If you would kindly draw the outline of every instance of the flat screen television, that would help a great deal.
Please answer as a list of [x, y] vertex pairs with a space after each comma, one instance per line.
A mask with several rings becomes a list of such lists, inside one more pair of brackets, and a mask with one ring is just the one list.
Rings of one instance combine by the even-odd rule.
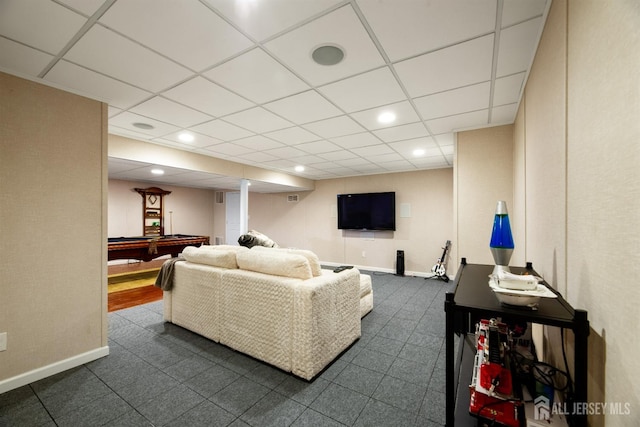
[[378, 193], [337, 194], [337, 207], [338, 229], [355, 230], [396, 230], [395, 199], [395, 192], [380, 192]]

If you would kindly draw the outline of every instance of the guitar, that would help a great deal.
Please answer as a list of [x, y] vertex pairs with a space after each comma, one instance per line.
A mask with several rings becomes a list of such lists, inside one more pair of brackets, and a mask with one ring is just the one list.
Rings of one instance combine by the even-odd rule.
[[450, 240], [447, 240], [445, 244], [441, 258], [438, 259], [436, 263], [431, 270], [435, 275], [436, 277], [441, 278], [447, 283], [449, 279], [446, 274], [446, 262], [447, 254], [450, 248], [451, 244]]

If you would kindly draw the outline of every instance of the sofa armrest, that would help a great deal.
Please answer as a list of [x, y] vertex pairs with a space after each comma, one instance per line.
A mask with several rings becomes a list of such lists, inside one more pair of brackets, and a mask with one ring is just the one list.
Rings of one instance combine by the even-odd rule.
[[293, 369], [294, 374], [307, 379], [312, 378], [345, 349], [361, 336], [360, 305], [360, 272], [354, 268], [342, 272], [323, 275], [305, 281], [296, 287], [296, 294], [294, 300], [294, 313], [293, 342], [298, 343], [292, 351]]

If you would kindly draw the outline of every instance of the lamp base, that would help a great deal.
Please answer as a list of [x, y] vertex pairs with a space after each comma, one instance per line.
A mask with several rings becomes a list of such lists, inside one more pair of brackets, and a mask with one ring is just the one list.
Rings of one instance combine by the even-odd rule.
[[510, 273], [510, 271], [509, 266], [503, 265], [495, 265], [494, 269], [493, 270], [492, 275], [499, 275], [497, 274], [501, 271]]

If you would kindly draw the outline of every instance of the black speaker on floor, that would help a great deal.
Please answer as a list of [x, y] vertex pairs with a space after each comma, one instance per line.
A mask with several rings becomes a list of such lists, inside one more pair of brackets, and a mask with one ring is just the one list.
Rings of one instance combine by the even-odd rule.
[[396, 264], [396, 275], [400, 276], [404, 276], [405, 271], [404, 252], [403, 250], [399, 250], [397, 251]]

